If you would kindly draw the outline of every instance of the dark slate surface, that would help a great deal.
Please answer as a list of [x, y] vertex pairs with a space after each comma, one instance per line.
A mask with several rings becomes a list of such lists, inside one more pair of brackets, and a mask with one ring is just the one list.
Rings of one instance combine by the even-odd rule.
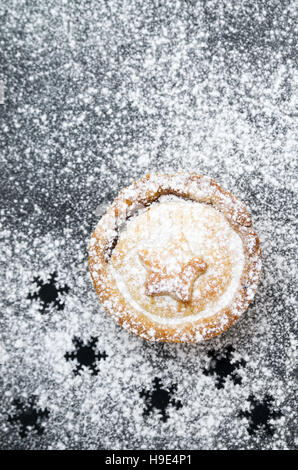
[[[291, 449], [295, 447], [295, 359], [297, 343], [295, 324], [297, 261], [297, 157], [295, 139], [297, 135], [297, 67], [294, 1], [139, 1], [101, 0], [79, 1], [5, 1], [1, 5], [1, 78], [5, 86], [5, 101], [1, 108], [1, 211], [0, 420], [0, 447], [6, 449], [143, 449]], [[211, 176], [248, 203], [263, 247], [263, 276], [255, 301], [240, 321], [219, 338], [198, 346], [149, 344], [121, 329], [104, 313], [97, 300], [88, 274], [86, 244], [91, 232], [103, 210], [124, 185], [149, 171], [174, 171], [188, 168]]]

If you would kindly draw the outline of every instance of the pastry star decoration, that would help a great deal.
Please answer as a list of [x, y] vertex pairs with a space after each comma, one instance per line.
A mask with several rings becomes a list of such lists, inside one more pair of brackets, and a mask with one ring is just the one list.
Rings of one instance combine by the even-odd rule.
[[144, 266], [148, 269], [148, 273], [145, 285], [145, 292], [147, 296], [169, 295], [179, 301], [187, 303], [191, 300], [193, 284], [195, 280], [198, 276], [206, 271], [207, 265], [201, 258], [194, 256], [183, 233], [171, 240], [167, 246], [159, 250], [143, 249], [138, 252], [139, 257]]

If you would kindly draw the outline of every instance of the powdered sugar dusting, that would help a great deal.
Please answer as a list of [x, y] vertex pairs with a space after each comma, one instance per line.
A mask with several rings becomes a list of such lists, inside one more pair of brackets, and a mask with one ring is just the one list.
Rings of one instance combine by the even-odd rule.
[[[214, 209], [203, 204], [184, 201], [162, 202], [157, 206], [153, 207], [140, 216], [129, 222], [125, 232], [121, 235], [112, 257], [112, 272], [116, 277], [118, 286], [125, 298], [133, 301], [136, 308], [154, 319], [163, 323], [178, 324], [184, 321], [192, 321], [215, 313], [228, 305], [231, 301], [239, 285], [244, 263], [244, 257], [241, 239], [236, 233], [232, 231], [225, 219]], [[153, 299], [147, 296], [144, 288], [147, 275], [146, 269], [138, 258], [138, 254], [141, 248], [154, 248], [159, 247], [158, 260], [164, 255], [164, 265], [171, 273], [179, 268], [177, 257], [182, 248], [182, 243], [179, 239], [172, 257], [167, 252], [163, 253], [167, 248], [168, 242], [181, 233], [186, 237], [186, 243], [190, 245], [192, 255], [200, 256], [208, 265], [208, 271], [195, 281], [192, 296], [193, 301], [191, 307], [183, 308], [180, 301], [172, 301], [165, 295]], [[203, 299], [211, 295], [210, 303], [199, 309]], [[226, 256], [227, 270], [223, 264], [224, 256]], [[229, 285], [222, 290], [226, 279]], [[170, 288], [164, 284], [163, 288], [166, 292]], [[219, 298], [214, 296], [220, 288]], [[229, 248], [229, 254], [224, 255]], [[187, 258], [182, 260], [185, 264]]]
[[[297, 91], [296, 4], [295, 0], [258, 2], [245, 0], [210, 1], [92, 0], [87, 3], [51, 0], [35, 2], [33, 9], [23, 1], [2, 2], [1, 65], [0, 79], [4, 82], [4, 105], [0, 105], [1, 179], [0, 258], [1, 262], [0, 367], [1, 375], [0, 448], [31, 449], [293, 449], [297, 447], [296, 428], [297, 304]], [[118, 326], [99, 303], [90, 278], [86, 259], [90, 233], [120, 190], [146, 173], [172, 173], [179, 170], [208, 175], [246, 203], [261, 241], [263, 265], [261, 281], [254, 301], [236, 325], [217, 338], [197, 345], [149, 343]], [[73, 340], [77, 336], [94, 360], [89, 366], [80, 362], [81, 347]], [[166, 406], [159, 408], [153, 406], [159, 393], [167, 397]], [[45, 290], [54, 292], [55, 301], [45, 302]], [[29, 410], [35, 419], [22, 431]], [[197, 332], [198, 342], [204, 336]]]

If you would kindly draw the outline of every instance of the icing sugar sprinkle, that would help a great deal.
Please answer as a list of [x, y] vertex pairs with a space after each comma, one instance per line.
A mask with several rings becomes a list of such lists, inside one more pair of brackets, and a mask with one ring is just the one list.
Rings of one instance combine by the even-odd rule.
[[[180, 325], [184, 321], [191, 321], [214, 314], [230, 304], [238, 288], [244, 264], [244, 254], [240, 237], [231, 227], [223, 215], [213, 207], [177, 197], [161, 197], [159, 202], [153, 203], [148, 209], [127, 222], [125, 229], [119, 233], [118, 241], [111, 258], [108, 269], [116, 280], [117, 287], [131, 306], [153, 320], [166, 324]], [[182, 267], [195, 258], [197, 261], [202, 278], [192, 271], [182, 276]], [[100, 221], [98, 227], [99, 232], [103, 230], [104, 224]], [[190, 304], [180, 304], [184, 297]], [[158, 297], [151, 298], [156, 292]], [[91, 253], [95, 252], [91, 246]], [[98, 271], [102, 266], [98, 264]]]
[[[0, 239], [1, 280], [0, 351], [1, 390], [0, 411], [0, 447], [16, 449], [291, 449], [295, 448], [296, 417], [295, 376], [297, 349], [296, 287], [297, 275], [297, 76], [295, 43], [296, 5], [295, 0], [258, 2], [230, 0], [223, 2], [210, 1], [92, 0], [74, 5], [70, 1], [43, 0], [30, 9], [27, 2], [5, 2], [0, 11], [5, 20], [0, 40], [4, 64], [0, 77], [4, 85], [4, 105], [0, 104], [2, 164]], [[211, 176], [248, 205], [261, 242], [263, 257], [262, 277], [255, 300], [241, 320], [221, 336], [197, 345], [151, 344], [117, 326], [100, 305], [90, 279], [87, 262], [87, 242], [94, 227], [120, 189], [148, 172], [173, 173], [181, 169]], [[160, 393], [167, 399], [157, 407], [155, 397]]]

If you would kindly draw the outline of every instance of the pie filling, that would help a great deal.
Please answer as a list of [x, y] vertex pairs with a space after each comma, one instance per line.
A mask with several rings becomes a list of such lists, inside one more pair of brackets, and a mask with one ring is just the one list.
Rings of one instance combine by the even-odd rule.
[[125, 300], [135, 309], [151, 319], [160, 323], [176, 325], [209, 317], [226, 307], [231, 303], [239, 286], [245, 260], [242, 240], [226, 219], [223, 214], [210, 205], [174, 196], [161, 196], [155, 203], [138, 211], [126, 221], [122, 229], [118, 231], [118, 236], [111, 251], [108, 268]]

